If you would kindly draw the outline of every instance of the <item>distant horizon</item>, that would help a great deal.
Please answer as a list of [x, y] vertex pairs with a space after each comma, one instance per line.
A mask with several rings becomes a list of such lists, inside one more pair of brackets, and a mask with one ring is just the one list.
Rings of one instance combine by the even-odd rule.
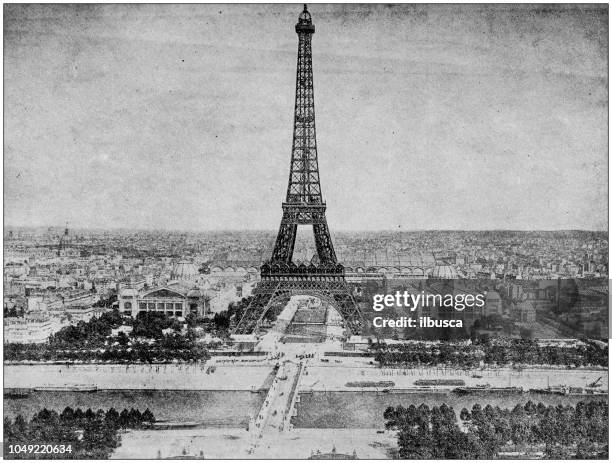
[[[582, 229], [365, 229], [359, 230], [341, 229], [333, 230], [332, 228], [331, 233], [408, 233], [431, 232], [536, 232], [549, 233], [566, 232], [609, 233], [609, 230]], [[68, 230], [85, 231], [133, 231], [183, 233], [212, 233], [235, 232], [263, 232], [276, 234], [279, 228], [221, 229], [186, 229], [122, 227], [86, 227], [80, 226], [72, 227], [69, 225]], [[4, 224], [4, 231], [9, 231], [12, 229], [44, 229], [48, 228], [65, 230], [65, 225], [8, 225]]]

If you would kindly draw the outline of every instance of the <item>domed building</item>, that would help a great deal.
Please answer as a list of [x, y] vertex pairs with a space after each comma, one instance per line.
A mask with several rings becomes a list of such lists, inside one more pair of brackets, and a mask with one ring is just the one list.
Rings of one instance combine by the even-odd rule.
[[430, 273], [429, 277], [433, 279], [445, 279], [449, 280], [456, 279], [460, 278], [459, 274], [454, 266], [446, 263], [437, 264]]
[[197, 267], [192, 262], [186, 261], [180, 261], [175, 264], [171, 273], [171, 280], [190, 281], [194, 281], [198, 278], [199, 274]]
[[435, 263], [435, 266], [429, 274], [429, 279], [444, 280], [454, 280], [462, 277], [457, 270], [456, 265], [456, 254], [451, 252], [432, 252]]

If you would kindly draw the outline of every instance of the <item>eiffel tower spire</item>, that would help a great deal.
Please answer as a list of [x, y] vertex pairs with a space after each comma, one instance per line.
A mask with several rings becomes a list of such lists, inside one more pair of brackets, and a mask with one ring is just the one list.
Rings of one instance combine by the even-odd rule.
[[337, 264], [337, 260], [329, 232], [325, 215], [326, 205], [322, 198], [319, 174], [316, 135], [311, 41], [315, 30], [310, 13], [304, 4], [304, 9], [299, 16], [295, 29], [298, 36], [298, 51], [292, 152], [286, 200], [283, 204], [283, 215], [271, 262], [290, 264], [292, 260], [298, 225], [312, 225], [317, 253], [320, 263], [327, 265]]
[[304, 10], [300, 15], [295, 28], [299, 38], [296, 80], [296, 88], [293, 139], [292, 154], [286, 201], [288, 203], [321, 204], [322, 200], [318, 169], [316, 138], [311, 42], [315, 29], [305, 4]]

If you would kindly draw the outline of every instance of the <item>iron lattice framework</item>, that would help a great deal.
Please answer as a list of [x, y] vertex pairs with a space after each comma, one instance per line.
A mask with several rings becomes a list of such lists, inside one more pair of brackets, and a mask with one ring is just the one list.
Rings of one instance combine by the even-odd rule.
[[[322, 198], [319, 175], [316, 139], [311, 39], [315, 31], [310, 14], [304, 5], [304, 11], [300, 14], [295, 28], [299, 38], [296, 80], [296, 91], [292, 154], [286, 200], [282, 205], [283, 215], [271, 259], [261, 267], [261, 281], [253, 292], [253, 298], [236, 328], [235, 333], [251, 333], [257, 328], [270, 308], [294, 295], [314, 295], [333, 305], [343, 317], [350, 332], [360, 332], [362, 325], [362, 317], [344, 277], [344, 267], [337, 262], [325, 215], [326, 205]], [[318, 261], [309, 265], [297, 265], [292, 261], [298, 225], [312, 225]]]

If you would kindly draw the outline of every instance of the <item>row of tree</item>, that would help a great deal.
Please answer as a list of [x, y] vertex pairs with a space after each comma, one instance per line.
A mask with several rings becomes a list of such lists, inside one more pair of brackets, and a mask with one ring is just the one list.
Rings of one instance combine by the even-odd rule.
[[121, 316], [117, 309], [103, 313], [100, 317], [95, 317], [87, 322], [80, 321], [75, 325], [68, 326], [63, 328], [49, 337], [49, 345], [56, 348], [71, 347], [101, 347], [105, 345], [108, 338], [113, 330], [123, 325], [133, 326], [129, 337], [135, 338], [160, 339], [164, 338], [163, 330], [170, 328], [180, 331], [182, 324], [176, 319], [170, 317], [161, 312], [140, 311], [135, 319]]
[[[194, 330], [189, 328], [185, 334], [181, 334], [182, 324], [175, 319], [169, 317], [162, 313], [150, 312], [142, 312], [134, 319], [122, 317], [116, 309], [86, 322], [80, 322], [73, 326], [65, 327], [50, 337], [49, 342], [45, 344], [25, 344], [13, 343], [5, 345], [5, 360], [14, 361], [53, 361], [57, 362], [70, 361], [90, 362], [94, 361], [115, 362], [167, 362], [175, 360], [182, 361], [197, 361], [209, 358], [207, 350], [197, 342]], [[128, 334], [121, 332], [116, 336], [112, 336], [112, 330], [122, 325], [132, 325], [132, 331]], [[173, 332], [164, 334], [163, 329], [172, 328]]]
[[488, 365], [504, 365], [515, 364], [536, 365], [545, 364], [549, 365], [584, 366], [589, 365], [608, 366], [608, 351], [590, 342], [586, 342], [584, 346], [539, 346], [536, 341], [527, 339], [510, 339], [503, 343], [486, 343], [474, 344], [442, 343], [438, 344], [416, 343], [395, 344], [373, 343], [371, 349], [375, 354], [375, 358], [382, 366], [389, 365], [405, 365], [409, 366], [446, 364], [461, 367], [476, 367], [482, 362]]
[[151, 344], [144, 342], [134, 342], [129, 346], [123, 346], [119, 345], [96, 349], [52, 349], [45, 345], [21, 344], [11, 344], [5, 345], [4, 355], [6, 361], [57, 362], [81, 362], [86, 363], [93, 362], [126, 363], [140, 362], [145, 363], [154, 363], [178, 361], [185, 362], [198, 362], [210, 358], [208, 351], [205, 347], [194, 342], [170, 336], [163, 346], [158, 343]]
[[[118, 431], [122, 429], [142, 429], [150, 426], [156, 421], [153, 414], [148, 408], [143, 412], [133, 408], [129, 410], [125, 409], [120, 413], [113, 408], [106, 411], [101, 409], [96, 412], [89, 409], [84, 412], [80, 408], [74, 409], [67, 407], [60, 414], [52, 410], [44, 409], [37, 413], [28, 421], [20, 414], [14, 420], [4, 417], [4, 454], [6, 459], [108, 459], [120, 442]], [[42, 454], [41, 443], [46, 447], [63, 446], [62, 451], [47, 451]], [[35, 448], [29, 447], [38, 444], [39, 452], [34, 454]]]
[[470, 411], [463, 409], [458, 420], [452, 407], [443, 404], [439, 407], [430, 408], [426, 405], [403, 407], [388, 407], [384, 413], [387, 429], [398, 430], [399, 457], [405, 459], [495, 459], [504, 448], [519, 448], [526, 452], [532, 449], [542, 449], [547, 457], [608, 458], [608, 405], [607, 401], [579, 402], [576, 407], [559, 405], [555, 407], [529, 401], [524, 405], [518, 404], [511, 410], [487, 405], [483, 408], [480, 404], [475, 404]]

